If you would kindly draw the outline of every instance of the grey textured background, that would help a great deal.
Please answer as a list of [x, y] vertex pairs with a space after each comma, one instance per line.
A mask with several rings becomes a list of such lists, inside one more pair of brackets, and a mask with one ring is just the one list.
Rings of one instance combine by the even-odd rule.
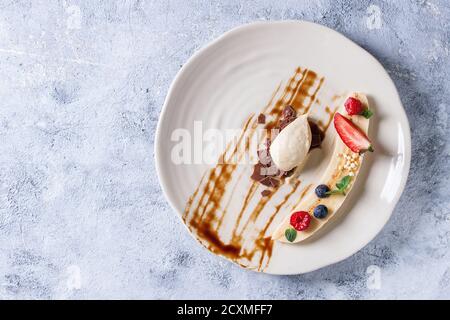
[[[450, 298], [450, 207], [449, 168], [450, 18], [449, 0], [411, 1], [206, 1], [36, 1], [1, 0], [0, 8], [0, 298], [284, 298]], [[231, 28], [252, 20], [303, 19], [320, 23], [340, 31], [376, 56], [389, 72], [399, 90], [411, 124], [413, 153], [411, 172], [405, 192], [390, 221], [377, 238], [361, 251], [343, 262], [306, 275], [278, 277], [246, 271], [208, 253], [190, 237], [163, 197], [154, 169], [153, 140], [158, 117], [169, 85], [179, 69], [194, 51]], [[371, 264], [380, 267], [381, 288], [377, 290], [367, 286]]]

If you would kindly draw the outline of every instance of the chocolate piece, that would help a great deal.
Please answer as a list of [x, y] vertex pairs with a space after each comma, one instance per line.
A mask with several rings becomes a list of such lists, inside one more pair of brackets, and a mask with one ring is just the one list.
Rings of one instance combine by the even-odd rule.
[[288, 118], [280, 120], [279, 125], [280, 131], [282, 130], [288, 125], [296, 119], [297, 118], [290, 117], [292, 118]]
[[263, 168], [261, 169], [263, 170], [261, 173], [266, 176], [278, 177], [280, 175], [280, 171], [272, 162], [270, 165]]
[[317, 124], [314, 122], [310, 120], [308, 122], [311, 128], [312, 140], [310, 149], [316, 148], [320, 146], [324, 138], [324, 134]]
[[265, 197], [270, 195], [271, 193], [271, 191], [267, 189], [265, 191], [264, 189], [261, 193], [262, 196]]
[[271, 139], [266, 139], [265, 145], [267, 150], [271, 149], [270, 148], [271, 143]]
[[295, 108], [294, 110], [292, 106], [287, 106], [283, 109], [281, 118], [279, 121], [278, 126], [281, 132], [281, 130], [282, 130], [288, 125], [296, 119], [296, 113]]
[[262, 169], [264, 166], [264, 165], [260, 163], [256, 163], [258, 164], [255, 164], [253, 172], [251, 176], [251, 179], [259, 182], [260, 181], [266, 177], [267, 176], [260, 174], [262, 173]]
[[265, 124], [265, 122], [266, 118], [264, 114], [259, 114], [258, 119], [257, 117], [257, 122], [260, 124]]
[[320, 135], [312, 135], [312, 137], [310, 149], [311, 149], [315, 148], [320, 147], [322, 140]]
[[267, 176], [269, 177], [263, 178], [265, 179], [260, 180], [260, 183], [266, 186], [275, 188], [279, 186], [279, 180], [273, 177]]
[[263, 164], [264, 165], [270, 165], [272, 161], [269, 150], [267, 149], [263, 149], [257, 151], [259, 162]]
[[288, 171], [281, 171], [281, 177], [287, 178], [288, 177], [292, 176], [295, 170], [295, 168], [292, 169]]
[[291, 106], [289, 105], [285, 107], [282, 112], [282, 117], [285, 118], [295, 118], [296, 116], [296, 112], [294, 108]]

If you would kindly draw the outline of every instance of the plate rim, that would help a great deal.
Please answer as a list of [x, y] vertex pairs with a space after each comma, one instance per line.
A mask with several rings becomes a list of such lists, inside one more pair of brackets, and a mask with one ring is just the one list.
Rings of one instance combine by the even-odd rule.
[[[378, 236], [390, 219], [404, 191], [409, 175], [411, 160], [411, 131], [409, 122], [406, 113], [396, 86], [389, 74], [384, 67], [372, 54], [352, 40], [339, 32], [326, 26], [317, 23], [304, 20], [277, 20], [275, 21], [260, 21], [252, 22], [236, 26], [198, 48], [187, 60], [178, 71], [171, 83], [159, 115], [154, 141], [154, 152], [155, 166], [160, 186], [163, 194], [171, 209], [176, 212], [178, 217], [190, 235], [198, 242], [200, 241], [193, 234], [182, 220], [182, 213], [176, 207], [170, 195], [167, 183], [164, 179], [161, 156], [159, 151], [163, 146], [161, 142], [162, 121], [167, 117], [167, 112], [168, 106], [175, 89], [183, 75], [188, 71], [188, 67], [203, 56], [202, 55], [220, 42], [238, 33], [262, 26], [283, 24], [288, 25], [298, 25], [305, 24], [324, 29], [326, 32], [330, 32], [345, 41], [363, 51], [366, 55], [386, 76], [392, 86], [395, 90], [397, 102], [401, 108], [399, 118], [401, 125], [404, 126], [404, 161], [403, 170], [400, 183], [395, 196], [392, 200], [386, 220], [378, 231], [364, 243], [355, 250], [349, 254], [345, 254], [329, 262], [319, 264], [302, 272], [297, 272], [299, 271], [278, 273], [263, 271], [258, 273], [263, 273], [275, 275], [294, 275], [307, 273], [327, 267], [345, 260], [352, 256], [364, 248]], [[249, 269], [253, 271], [257, 270]]]

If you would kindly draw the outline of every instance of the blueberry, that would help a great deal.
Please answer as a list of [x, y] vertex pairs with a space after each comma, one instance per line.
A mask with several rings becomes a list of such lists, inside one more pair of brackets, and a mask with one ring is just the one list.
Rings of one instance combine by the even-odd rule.
[[329, 196], [330, 195], [326, 194], [329, 190], [330, 191], [329, 187], [327, 185], [321, 184], [322, 185], [318, 185], [315, 190], [316, 195], [320, 198], [325, 198]]
[[324, 205], [318, 205], [318, 206], [314, 208], [314, 217], [321, 219], [326, 217], [328, 213], [328, 210], [326, 206]]

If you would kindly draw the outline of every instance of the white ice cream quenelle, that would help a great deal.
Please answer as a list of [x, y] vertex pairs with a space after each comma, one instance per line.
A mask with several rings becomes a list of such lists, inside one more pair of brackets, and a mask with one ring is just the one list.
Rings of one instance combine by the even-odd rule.
[[312, 137], [311, 130], [308, 122], [307, 115], [301, 115], [283, 129], [275, 138], [270, 147], [270, 155], [276, 167], [284, 171], [288, 171], [298, 166], [302, 165], [306, 158], [311, 145]]

